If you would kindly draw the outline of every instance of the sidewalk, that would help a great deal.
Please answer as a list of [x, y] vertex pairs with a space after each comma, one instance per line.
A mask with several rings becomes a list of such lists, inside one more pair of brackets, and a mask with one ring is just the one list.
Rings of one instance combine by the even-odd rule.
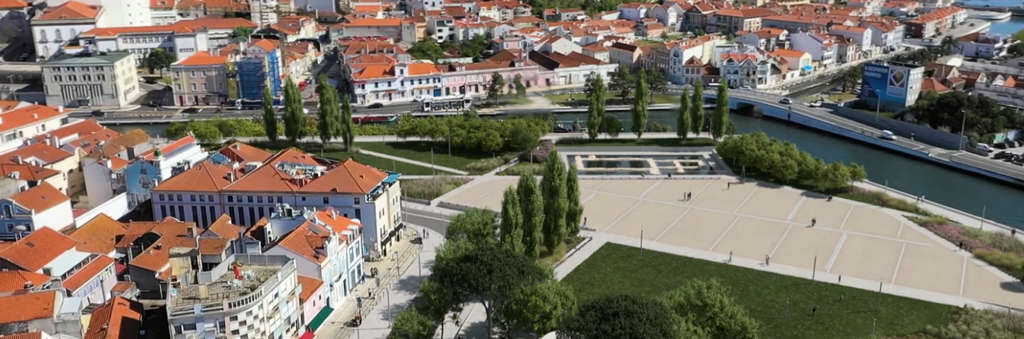
[[396, 161], [415, 165], [427, 168], [431, 168], [456, 174], [461, 175], [468, 175], [468, 172], [455, 169], [422, 162], [381, 153], [360, 149], [359, 153], [373, 156], [392, 160]]
[[[933, 202], [924, 197], [926, 200], [918, 205], [933, 213], [946, 217], [967, 227], [978, 227], [983, 230], [1007, 233], [1010, 233], [1013, 228], [975, 215]], [[893, 196], [902, 198], [913, 201], [919, 197], [887, 187], [877, 183], [869, 182], [859, 182], [854, 185], [864, 189], [880, 191], [885, 192]], [[1024, 240], [1024, 234], [1017, 233], [1018, 239]]]

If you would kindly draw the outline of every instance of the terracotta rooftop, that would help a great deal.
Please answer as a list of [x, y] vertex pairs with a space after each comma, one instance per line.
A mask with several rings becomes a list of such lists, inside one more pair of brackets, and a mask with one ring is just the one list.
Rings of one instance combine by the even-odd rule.
[[138, 338], [141, 327], [141, 321], [143, 312], [143, 308], [142, 304], [119, 296], [115, 296], [107, 303], [99, 307], [94, 310], [91, 317], [83, 339], [121, 339]]
[[[69, 115], [70, 111], [61, 112], [55, 107], [36, 105], [32, 105], [0, 113], [0, 132], [5, 132], [16, 129], [21, 128], [44, 121]], [[73, 1], [68, 3], [77, 3]]]
[[297, 281], [300, 286], [302, 286], [302, 291], [300, 295], [300, 302], [304, 303], [323, 285], [323, 281], [319, 279], [299, 274], [297, 277]]
[[41, 166], [50, 165], [56, 163], [73, 156], [72, 154], [54, 146], [50, 145], [46, 142], [41, 142], [25, 146], [1, 155], [0, 156], [0, 162], [13, 163], [39, 161], [36, 165]]
[[52, 229], [43, 227], [32, 232], [12, 245], [0, 251], [0, 257], [15, 265], [25, 270], [32, 272], [37, 272], [46, 266], [49, 263], [66, 252], [75, 249], [76, 241]]
[[96, 149], [88, 155], [91, 157], [97, 158], [102, 155], [112, 156], [129, 148], [138, 146], [149, 142], [150, 137], [146, 132], [141, 129], [137, 129], [121, 135], [111, 140], [102, 146]]
[[54, 7], [46, 8], [42, 13], [35, 18], [38, 20], [58, 20], [81, 19], [96, 19], [102, 7], [98, 6], [88, 5], [78, 1], [73, 0]]
[[[43, 183], [24, 191], [16, 194], [8, 198], [13, 200], [23, 207], [34, 211], [40, 213], [70, 201], [68, 197], [48, 183]], [[63, 227], [68, 225], [37, 225], [37, 227]]]
[[[133, 222], [129, 224], [129, 233], [117, 246], [127, 245], [142, 235], [150, 232], [158, 234], [160, 238], [132, 260], [129, 265], [142, 268], [154, 272], [161, 272], [169, 262], [171, 248], [187, 248], [196, 249], [196, 223], [179, 221], [172, 218], [167, 218], [162, 221], [156, 222]], [[125, 240], [130, 241], [124, 244]]]
[[17, 175], [18, 180], [29, 181], [42, 181], [48, 178], [61, 174], [61, 172], [37, 166], [25, 164], [20, 165], [16, 164], [10, 164], [0, 163], [0, 174], [5, 178], [12, 178], [12, 176]]
[[62, 283], [63, 287], [72, 293], [77, 292], [90, 281], [109, 267], [113, 266], [115, 263], [114, 259], [105, 255], [98, 255], [93, 261], [87, 264], [65, 280]]
[[210, 233], [220, 238], [235, 240], [239, 238], [245, 229], [245, 227], [232, 224], [230, 216], [227, 214], [222, 214], [219, 218], [210, 225], [204, 232], [203, 234]]
[[5, 270], [0, 272], [0, 293], [19, 291], [26, 289], [26, 285], [30, 284], [34, 287], [40, 287], [50, 281], [50, 277], [45, 275], [27, 271], [19, 270]]
[[40, 319], [52, 319], [56, 314], [57, 309], [62, 305], [57, 305], [57, 290], [50, 290], [38, 292], [14, 294], [0, 297], [0, 324], [5, 324], [25, 322]]
[[218, 56], [213, 56], [206, 52], [198, 52], [183, 60], [176, 62], [171, 66], [182, 66], [186, 67], [195, 66], [205, 66], [226, 65], [228, 58], [226, 55]]
[[82, 252], [102, 254], [107, 254], [115, 251], [118, 239], [126, 234], [128, 230], [127, 226], [113, 219], [104, 213], [101, 213], [86, 223], [69, 235], [73, 239], [77, 241], [77, 250]]
[[185, 171], [162, 182], [154, 190], [154, 192], [219, 192], [230, 184], [232, 169], [229, 165], [217, 165], [207, 160], [193, 166]]

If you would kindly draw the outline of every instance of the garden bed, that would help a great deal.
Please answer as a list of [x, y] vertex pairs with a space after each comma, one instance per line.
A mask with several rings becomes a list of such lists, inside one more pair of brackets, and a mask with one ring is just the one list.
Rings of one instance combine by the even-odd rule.
[[980, 259], [998, 268], [1004, 272], [1016, 278], [1022, 278], [1024, 271], [1024, 243], [1007, 233], [982, 230], [965, 226], [940, 217], [929, 217], [925, 218], [913, 216], [905, 216], [910, 220], [925, 228], [946, 240], [958, 246], [962, 243], [966, 250], [970, 252]]

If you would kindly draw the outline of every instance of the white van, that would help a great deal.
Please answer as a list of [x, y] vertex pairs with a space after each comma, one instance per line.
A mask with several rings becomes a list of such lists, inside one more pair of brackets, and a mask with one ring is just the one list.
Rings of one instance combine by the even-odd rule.
[[883, 139], [884, 140], [889, 140], [891, 141], [896, 140], [897, 137], [890, 131], [886, 130], [882, 130], [879, 136], [879, 138]]
[[984, 143], [977, 143], [975, 147], [976, 150], [986, 153], [990, 153], [994, 151], [995, 150], [988, 145]]

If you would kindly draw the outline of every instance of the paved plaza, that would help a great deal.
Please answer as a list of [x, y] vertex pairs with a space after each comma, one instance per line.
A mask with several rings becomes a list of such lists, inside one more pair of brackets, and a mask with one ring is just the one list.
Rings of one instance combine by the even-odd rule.
[[[629, 237], [663, 245], [674, 246], [762, 261], [769, 255], [771, 266], [779, 265], [823, 273], [880, 282], [889, 285], [1000, 304], [1024, 305], [1024, 292], [1005, 275], [979, 261], [928, 231], [906, 220], [899, 212], [841, 199], [826, 201], [825, 196], [759, 182], [737, 183], [735, 178], [725, 177], [721, 179], [580, 179], [581, 199], [585, 205], [586, 226], [609, 235]], [[504, 188], [516, 185], [517, 177], [477, 179], [442, 198], [444, 202], [499, 211]], [[692, 192], [692, 199], [687, 201], [683, 195]], [[811, 219], [817, 219], [816, 226], [811, 226]]]

